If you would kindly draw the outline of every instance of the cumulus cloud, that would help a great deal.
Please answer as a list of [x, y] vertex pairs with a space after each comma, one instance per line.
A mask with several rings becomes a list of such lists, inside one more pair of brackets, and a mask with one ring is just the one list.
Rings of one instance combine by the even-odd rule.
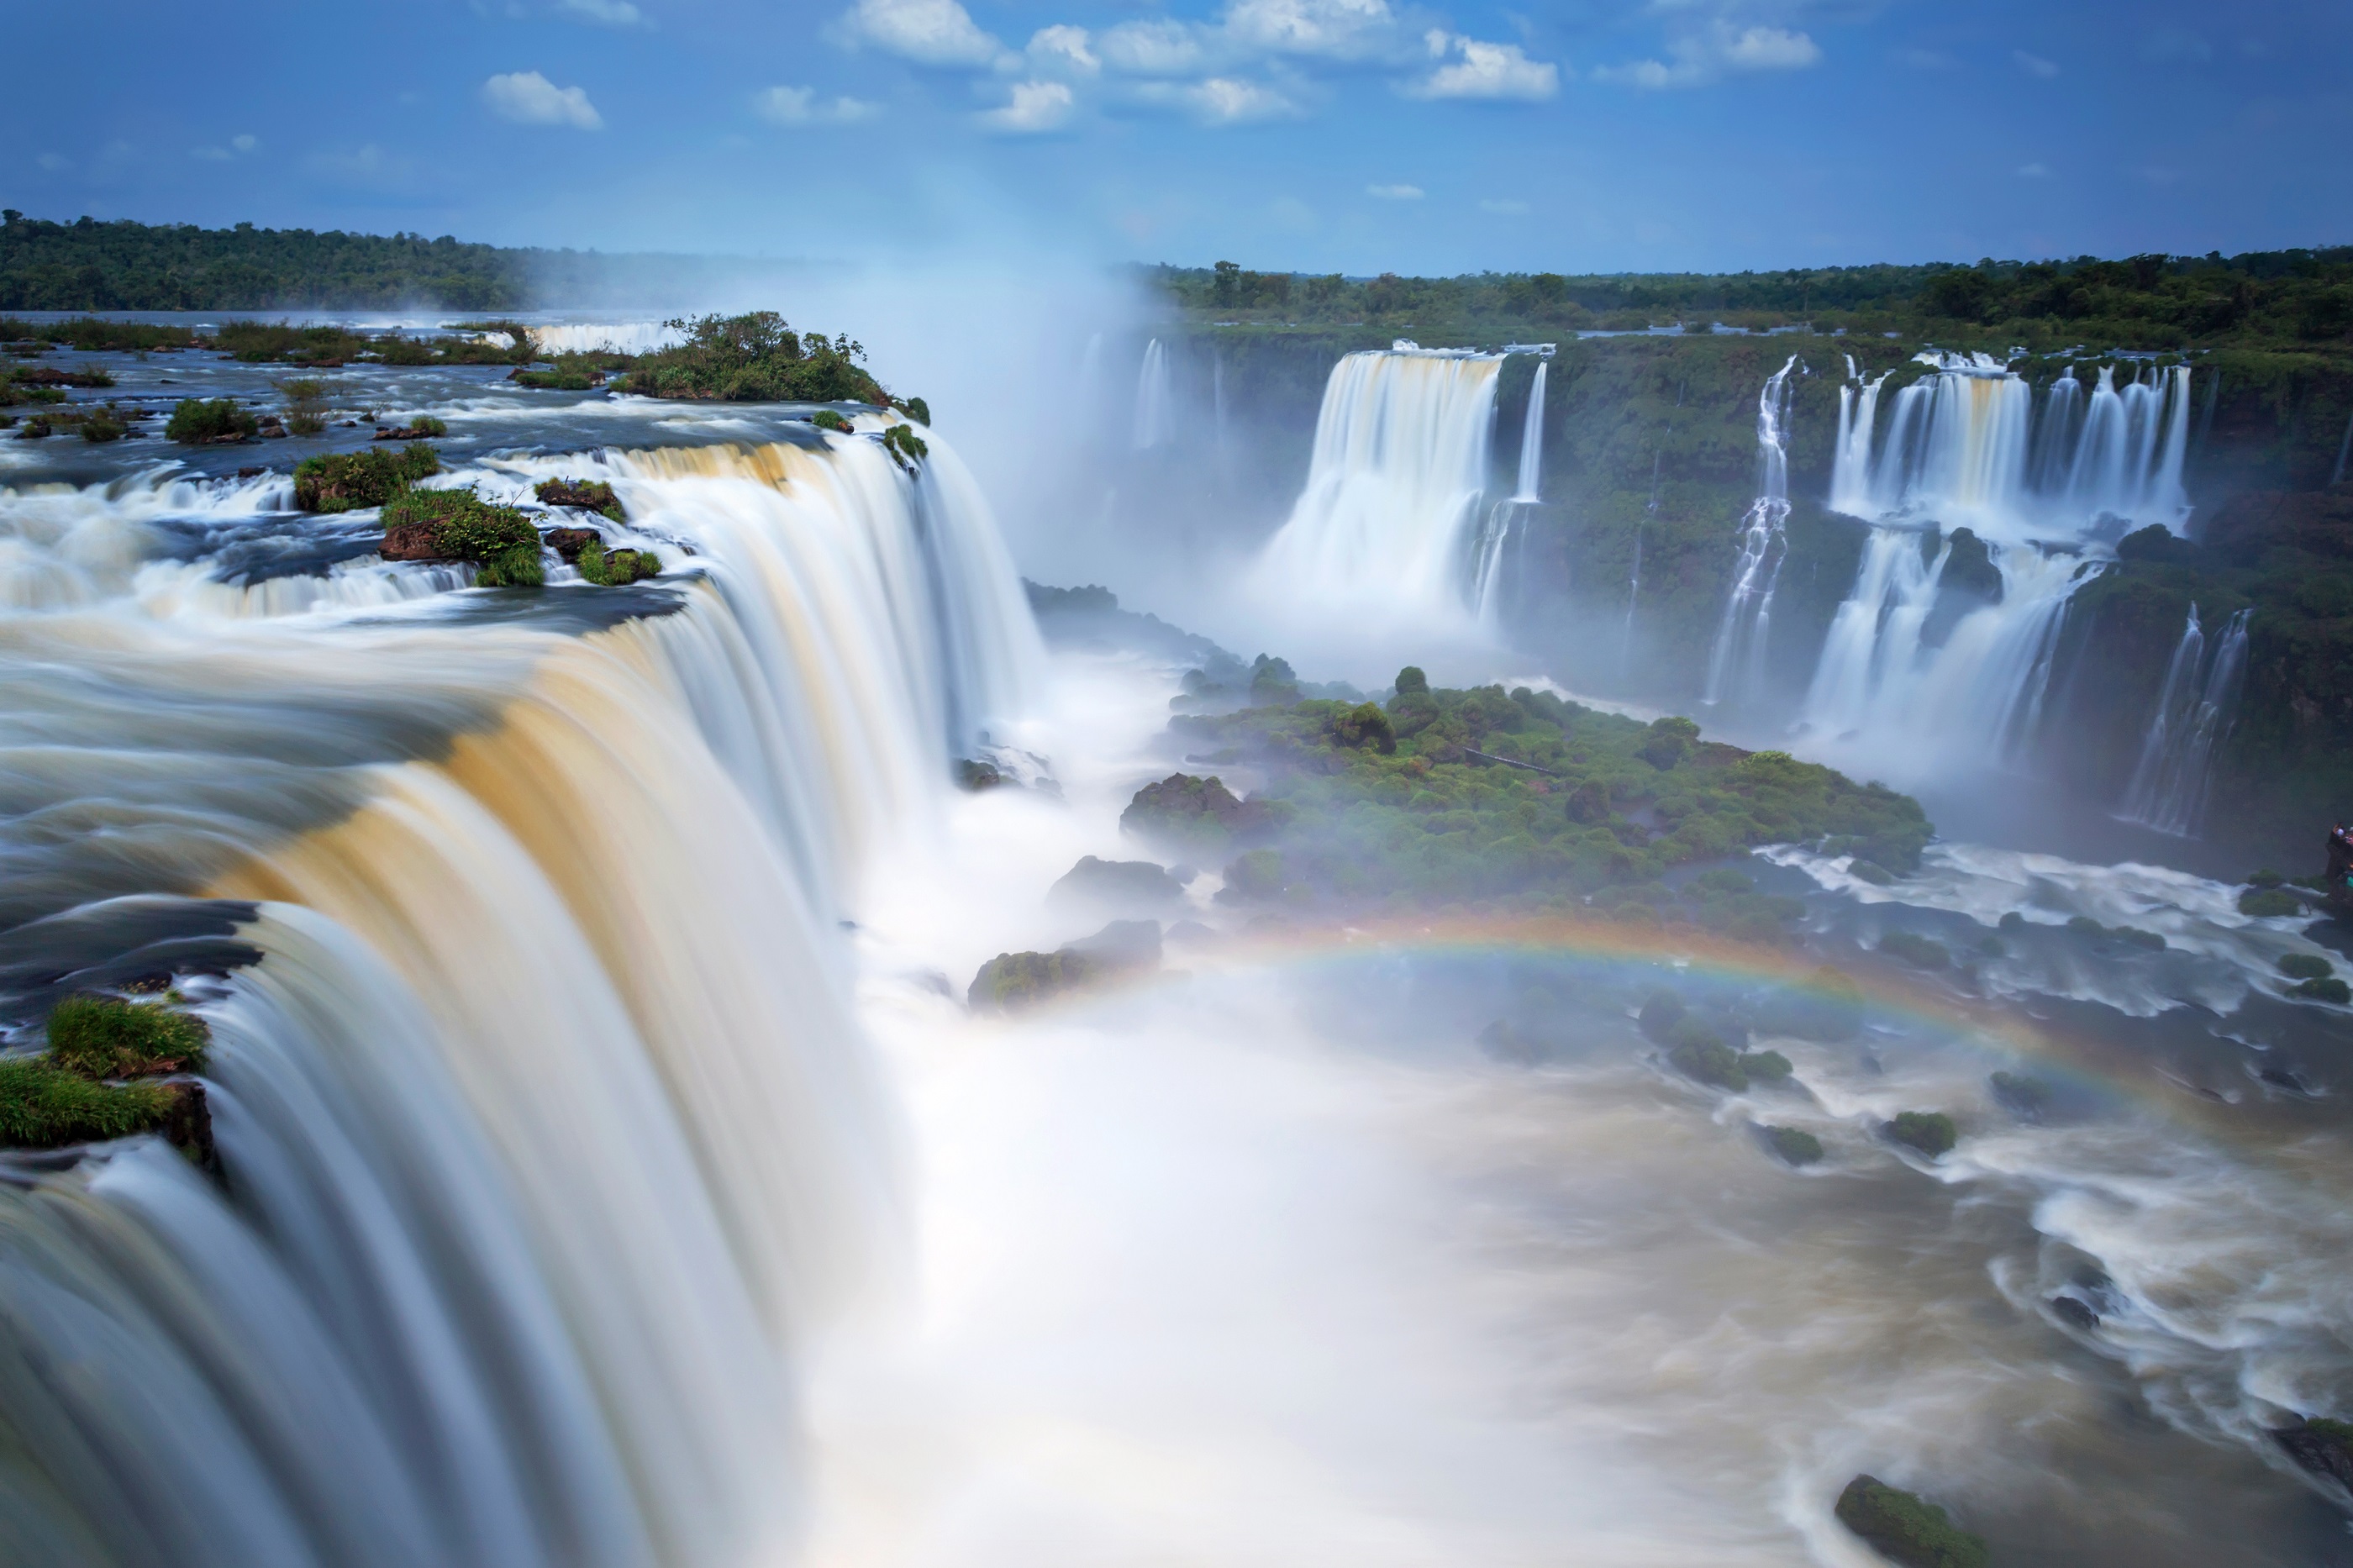
[[480, 97], [495, 114], [517, 123], [568, 126], [591, 131], [602, 128], [602, 119], [581, 87], [558, 88], [538, 71], [497, 74], [485, 80]]
[[1179, 76], [1200, 68], [1206, 54], [1198, 31], [1179, 22], [1161, 20], [1124, 22], [1102, 35], [1097, 44], [1102, 58], [1115, 70], [1143, 76]]
[[1422, 98], [1538, 100], [1553, 97], [1558, 91], [1559, 69], [1554, 63], [1528, 60], [1520, 46], [1489, 43], [1432, 28], [1424, 37], [1430, 57], [1445, 62], [1407, 89], [1410, 95]]
[[1059, 81], [1029, 80], [1014, 84], [1008, 104], [980, 115], [981, 123], [993, 130], [1011, 133], [1039, 133], [1057, 129], [1067, 121], [1074, 107], [1074, 94], [1069, 86]]
[[1026, 51], [1033, 68], [1092, 77], [1101, 71], [1103, 61], [1091, 48], [1091, 35], [1086, 28], [1067, 25], [1055, 25], [1039, 29], [1030, 38]]
[[1366, 194], [1377, 199], [1398, 201], [1411, 201], [1422, 199], [1426, 194], [1420, 187], [1409, 184], [1374, 184], [1366, 187]]
[[1300, 109], [1292, 100], [1272, 88], [1248, 80], [1223, 77], [1208, 79], [1183, 89], [1183, 99], [1198, 119], [1208, 125], [1221, 126], [1296, 115]]
[[2060, 75], [2060, 67], [2053, 61], [2021, 49], [2013, 51], [2013, 59], [2020, 68], [2028, 74], [2045, 80]]
[[812, 87], [774, 86], [754, 96], [754, 111], [771, 123], [789, 127], [817, 127], [848, 125], [871, 118], [880, 112], [880, 105], [840, 95], [828, 101], [819, 99]]
[[1397, 17], [1387, 0], [1231, 0], [1222, 16], [1222, 30], [1237, 44], [1271, 53], [1353, 58], [1376, 50], [1392, 40]]
[[977, 26], [959, 0], [858, 0], [844, 26], [850, 42], [866, 44], [921, 64], [940, 67], [986, 68], [996, 63], [1008, 53], [995, 37]]
[[1812, 66], [1821, 59], [1820, 47], [1805, 33], [1768, 25], [1741, 26], [1718, 17], [1704, 26], [1683, 32], [1670, 41], [1671, 63], [1651, 58], [1595, 71], [1595, 77], [1650, 89], [1697, 86], [1717, 80], [1728, 73], [1801, 68]]
[[560, 0], [556, 12], [567, 19], [597, 26], [628, 27], [638, 26], [644, 19], [638, 7], [627, 0]]

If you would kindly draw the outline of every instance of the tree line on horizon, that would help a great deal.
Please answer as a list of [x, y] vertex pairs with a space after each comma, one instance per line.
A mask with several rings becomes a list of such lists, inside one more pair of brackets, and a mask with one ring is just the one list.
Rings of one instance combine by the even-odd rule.
[[1487, 339], [1546, 331], [1626, 331], [1681, 323], [1763, 330], [1791, 325], [1926, 339], [1995, 341], [2040, 349], [2071, 342], [2158, 351], [2254, 340], [2319, 346], [2353, 343], [2353, 247], [2192, 257], [2147, 254], [2121, 259], [2000, 260], [1708, 273], [1478, 273], [1448, 278], [1322, 275], [1252, 270], [1226, 260], [1208, 268], [1149, 267], [1145, 279], [1194, 318], [1241, 326], [1441, 330]]

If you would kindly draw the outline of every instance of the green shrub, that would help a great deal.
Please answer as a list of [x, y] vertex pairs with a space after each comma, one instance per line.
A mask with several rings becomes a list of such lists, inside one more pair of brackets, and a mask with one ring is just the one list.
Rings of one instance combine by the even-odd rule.
[[2342, 1005], [2353, 1000], [2353, 989], [2343, 980], [2331, 977], [2304, 980], [2291, 989], [2291, 994], [2305, 999]]
[[1430, 689], [1425, 673], [1419, 667], [1407, 666], [1400, 669], [1396, 679], [1395, 687], [1398, 695], [1402, 696], [1410, 692], [1427, 693]]
[[447, 436], [447, 425], [439, 418], [428, 416], [419, 416], [406, 427], [418, 437], [443, 437]]
[[86, 417], [79, 426], [79, 433], [87, 443], [107, 443], [120, 439], [126, 432], [125, 426], [103, 414], [92, 414]]
[[1788, 1080], [1793, 1073], [1793, 1067], [1787, 1058], [1777, 1051], [1768, 1049], [1743, 1054], [1740, 1059], [1744, 1070], [1756, 1079], [1777, 1083]]
[[1285, 884], [1282, 857], [1273, 850], [1261, 849], [1244, 853], [1228, 865], [1224, 872], [1224, 885], [1219, 896], [1230, 901], [1246, 900], [1263, 900], [1281, 897]]
[[330, 395], [325, 383], [314, 378], [298, 378], [279, 384], [279, 391], [286, 401], [286, 421], [289, 430], [295, 436], [315, 436], [326, 429], [326, 416], [330, 407]]
[[2257, 888], [2242, 893], [2238, 901], [2238, 909], [2243, 915], [2257, 919], [2292, 917], [2305, 913], [2305, 904], [2295, 895], [2272, 889]]
[[890, 426], [882, 434], [881, 443], [886, 453], [904, 470], [912, 473], [922, 459], [928, 456], [928, 445], [915, 433], [912, 425], [900, 423]]
[[2329, 959], [2316, 954], [2291, 952], [2281, 956], [2276, 963], [2279, 972], [2291, 979], [2303, 980], [2327, 978], [2335, 973]]
[[661, 569], [658, 556], [653, 552], [625, 549], [607, 552], [595, 545], [583, 546], [575, 564], [585, 581], [599, 585], [621, 585], [659, 575]]
[[0, 1059], [0, 1146], [43, 1148], [127, 1136], [158, 1127], [169, 1117], [178, 1099], [174, 1090], [150, 1082], [111, 1085], [92, 1081], [44, 1060]]
[[1638, 1026], [1645, 1037], [1660, 1044], [1670, 1044], [1678, 1025], [1683, 1021], [1686, 1009], [1680, 997], [1671, 991], [1661, 988], [1646, 998], [1638, 1014]]
[[1886, 1136], [1933, 1159], [1949, 1152], [1957, 1142], [1957, 1129], [1950, 1116], [1938, 1112], [1926, 1113], [1908, 1111], [1901, 1113], [1883, 1129]]
[[1837, 1518], [1852, 1531], [1889, 1560], [1906, 1568], [1986, 1568], [1988, 1554], [1984, 1541], [1954, 1526], [1943, 1508], [1864, 1475], [1858, 1475], [1844, 1489], [1834, 1507]]
[[481, 564], [475, 577], [476, 585], [486, 587], [537, 587], [544, 584], [544, 568], [541, 551], [535, 542], [529, 546], [517, 546], [498, 552]]
[[932, 424], [932, 418], [926, 400], [919, 396], [912, 396], [903, 400], [899, 405], [915, 422], [927, 427]]
[[76, 995], [58, 1003], [46, 1023], [49, 1058], [57, 1066], [92, 1079], [121, 1079], [195, 1069], [203, 1066], [209, 1037], [206, 1024], [197, 1016], [160, 1005], [133, 1003], [109, 996]]
[[191, 398], [179, 401], [164, 429], [167, 438], [184, 444], [204, 444], [243, 440], [254, 437], [259, 430], [258, 417], [231, 399], [223, 398], [208, 401]]
[[736, 316], [672, 320], [665, 324], [686, 335], [682, 343], [639, 357], [627, 384], [629, 391], [659, 398], [764, 402], [858, 403], [887, 407], [891, 400], [860, 363], [864, 348], [841, 334], [828, 342], [821, 334], [797, 332], [776, 311], [758, 311]]
[[[410, 489], [400, 492], [384, 506], [383, 518], [387, 535], [397, 530], [428, 528], [438, 555], [480, 563], [499, 573], [499, 581], [487, 585], [536, 585], [543, 578], [539, 574], [540, 536], [526, 516], [517, 509], [484, 503], [472, 489]], [[527, 555], [531, 563], [526, 567], [521, 558]]]
[[1352, 748], [1371, 747], [1385, 754], [1394, 753], [1396, 747], [1395, 731], [1388, 714], [1378, 706], [1368, 701], [1337, 714], [1333, 721], [1333, 734], [1336, 743]]
[[854, 430], [853, 425], [835, 409], [820, 409], [812, 416], [811, 423], [818, 428], [836, 433], [848, 434]]
[[2247, 885], [2261, 889], [2269, 889], [2280, 888], [2287, 880], [2281, 873], [2267, 868], [2256, 871], [2246, 879]]
[[1858, 858], [1851, 861], [1848, 869], [1850, 874], [1865, 882], [1880, 887], [1892, 886], [1896, 879], [1893, 874], [1873, 861]]
[[1780, 1127], [1766, 1127], [1764, 1131], [1769, 1145], [1776, 1155], [1792, 1166], [1804, 1166], [1820, 1161], [1823, 1156], [1823, 1147], [1817, 1137], [1801, 1130]]
[[1885, 933], [1878, 944], [1879, 950], [1915, 966], [1926, 970], [1943, 970], [1951, 967], [1950, 952], [1944, 945], [1931, 939], [1910, 932], [1897, 931]]
[[434, 448], [421, 442], [396, 450], [385, 447], [350, 453], [325, 454], [304, 459], [295, 469], [295, 501], [301, 510], [334, 513], [385, 505], [417, 480], [440, 472], [440, 463]]
[[2031, 1119], [2043, 1114], [2051, 1106], [2054, 1098], [2052, 1087], [2045, 1080], [2030, 1076], [1998, 1070], [1990, 1075], [1989, 1082], [1995, 1100], [2015, 1113]]

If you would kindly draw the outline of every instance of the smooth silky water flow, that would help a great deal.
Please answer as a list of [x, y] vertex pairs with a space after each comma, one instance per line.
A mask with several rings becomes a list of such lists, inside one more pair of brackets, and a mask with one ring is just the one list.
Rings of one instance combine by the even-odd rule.
[[[1944, 844], [1893, 887], [1793, 849], [1756, 868], [1806, 900], [1810, 938], [1870, 976], [1863, 1032], [1834, 1045], [1781, 1039], [1802, 1090], [1722, 1098], [1660, 1068], [1627, 1013], [1662, 981], [1703, 1000], [1806, 985], [1808, 965], [1647, 941], [1640, 931], [1433, 918], [1402, 930], [1242, 933], [1207, 868], [1187, 890], [1161, 977], [1006, 1022], [969, 1015], [958, 998], [984, 959], [1082, 937], [1103, 919], [1048, 896], [1081, 854], [1134, 858], [1116, 820], [1136, 786], [1186, 764], [1164, 721], [1181, 668], [1117, 647], [1044, 651], [986, 503], [944, 437], [913, 482], [865, 436], [824, 437], [783, 412], [570, 399], [448, 377], [450, 481], [515, 500], [553, 474], [610, 479], [666, 575], [633, 589], [471, 590], [466, 571], [375, 562], [365, 520], [292, 517], [283, 476], [197, 478], [152, 442], [88, 484], [0, 493], [0, 848], [7, 871], [0, 981], [20, 1019], [64, 990], [174, 967], [213, 1026], [217, 1180], [150, 1140], [5, 1164], [0, 1219], [0, 1558], [70, 1563], [893, 1564], [1869, 1563], [1829, 1507], [1860, 1468], [1946, 1500], [2010, 1563], [2323, 1563], [2342, 1555], [2341, 1519], [2264, 1434], [2292, 1414], [2353, 1415], [2338, 1015], [2284, 1001], [2276, 959], [2313, 944], [2189, 875]], [[1281, 550], [1348, 572], [1419, 525], [1453, 552], [1392, 590], [1461, 615], [1471, 472], [1451, 444], [1491, 414], [1493, 362], [1375, 356]], [[1902, 929], [1971, 952], [2010, 914], [1971, 997], [1891, 976], [1857, 952]], [[1932, 1165], [1874, 1136], [1896, 1110], [1950, 1108], [1964, 1141]], [[1543, 1020], [1539, 1062], [1499, 1062], [1474, 1041], [1499, 1015]], [[1053, 786], [953, 792], [952, 759], [992, 755]], [[2021, 1121], [1987, 1086], [2002, 1068], [2057, 1082], [2057, 1108]], [[1829, 1157], [1796, 1173], [1764, 1152], [1759, 1122], [1816, 1131]], [[2160, 931], [2166, 952], [2116, 951], [2066, 926], [2071, 915]], [[1910, 533], [1882, 564], [1898, 598], [1934, 567]]]

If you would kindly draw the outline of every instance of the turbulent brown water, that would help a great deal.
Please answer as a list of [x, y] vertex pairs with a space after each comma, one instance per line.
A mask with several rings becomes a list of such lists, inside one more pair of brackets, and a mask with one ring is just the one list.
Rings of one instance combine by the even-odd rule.
[[[1795, 848], [1751, 868], [1807, 900], [1807, 952], [1784, 963], [1617, 928], [1546, 929], [1458, 913], [1374, 931], [1251, 931], [1197, 878], [1157, 976], [1007, 1022], [960, 1005], [982, 960], [1082, 937], [1103, 921], [1047, 896], [1080, 855], [1126, 858], [1116, 818], [1135, 787], [1183, 763], [1163, 726], [1182, 668], [1141, 647], [1042, 645], [987, 502], [944, 438], [912, 479], [866, 436], [824, 438], [787, 410], [700, 410], [507, 391], [454, 377], [422, 400], [450, 423], [453, 479], [508, 498], [554, 474], [609, 478], [666, 574], [635, 589], [474, 590], [464, 570], [379, 563], [362, 519], [297, 517], [284, 475], [194, 474], [154, 441], [16, 464], [0, 506], [0, 984], [20, 1044], [58, 994], [172, 967], [213, 1025], [217, 1180], [152, 1140], [0, 1162], [0, 1558], [79, 1563], [822, 1564], [1871, 1563], [1830, 1507], [1864, 1469], [1941, 1501], [2006, 1563], [2327, 1563], [2346, 1556], [2343, 1505], [2268, 1436], [2297, 1415], [2353, 1415], [2342, 1011], [2284, 1000], [2277, 957], [2320, 952], [2297, 921], [2247, 919], [2230, 889], [2182, 873], [1946, 843], [1893, 888]], [[1864, 977], [1865, 1026], [1839, 1042], [1778, 1039], [1801, 1088], [1727, 1097], [1666, 1071], [1629, 1014], [1662, 983], [1699, 1005], [1749, 1009], [1828, 958]], [[2019, 912], [1971, 995], [1872, 952], [1898, 929], [1965, 946]], [[1928, 1162], [1877, 1135], [1902, 1109], [1951, 1111], [1961, 1144]], [[956, 793], [951, 761], [980, 754], [1050, 786]], [[1998, 1069], [2053, 1084], [2052, 1112], [2022, 1120], [1989, 1086]], [[2073, 914], [2161, 932], [2167, 951], [2119, 950], [2066, 928]], [[1761, 1124], [1815, 1132], [1826, 1159], [1795, 1171], [1767, 1152]], [[171, 397], [161, 361], [119, 364], [121, 394]], [[1477, 1043], [1503, 1017], [1538, 1044], [1507, 1062]]]

